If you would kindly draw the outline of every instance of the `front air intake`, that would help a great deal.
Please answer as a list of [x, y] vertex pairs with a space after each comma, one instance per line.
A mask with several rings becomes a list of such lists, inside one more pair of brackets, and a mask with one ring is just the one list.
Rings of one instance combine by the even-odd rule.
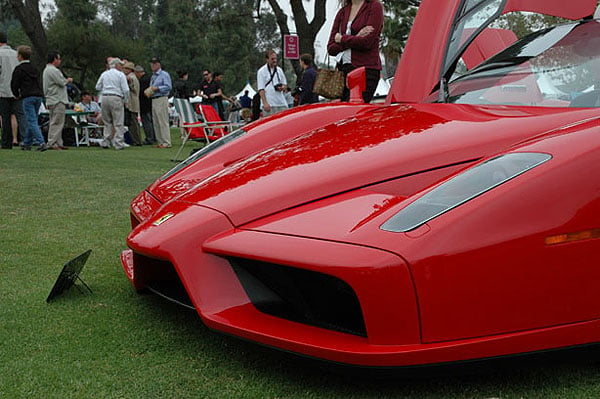
[[244, 289], [255, 307], [260, 311], [267, 314], [296, 322], [360, 336], [366, 337], [366, 330], [358, 298], [351, 287], [345, 282], [333, 276], [313, 271], [282, 265], [241, 258], [228, 258]]

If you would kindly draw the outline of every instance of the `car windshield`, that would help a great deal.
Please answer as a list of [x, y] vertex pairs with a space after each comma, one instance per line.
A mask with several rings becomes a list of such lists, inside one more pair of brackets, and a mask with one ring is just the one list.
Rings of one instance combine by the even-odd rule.
[[[448, 86], [447, 102], [465, 104], [500, 104], [557, 107], [600, 107], [600, 21], [592, 20], [559, 26], [534, 33], [520, 40], [463, 75], [454, 77]], [[432, 102], [438, 101], [439, 94], [435, 93], [428, 99]]]

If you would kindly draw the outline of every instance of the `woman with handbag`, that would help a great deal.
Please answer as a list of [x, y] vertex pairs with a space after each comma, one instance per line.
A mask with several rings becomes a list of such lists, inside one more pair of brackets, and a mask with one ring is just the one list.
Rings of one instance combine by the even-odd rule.
[[[336, 58], [338, 62], [338, 69], [346, 75], [355, 68], [366, 67], [366, 89], [363, 93], [363, 99], [367, 104], [372, 99], [378, 83], [382, 67], [379, 52], [379, 45], [380, 37], [383, 26], [383, 7], [379, 0], [341, 0], [342, 8], [338, 11], [333, 24], [328, 43], [328, 53]], [[349, 97], [349, 89], [345, 87], [342, 96], [342, 101], [347, 101]]]

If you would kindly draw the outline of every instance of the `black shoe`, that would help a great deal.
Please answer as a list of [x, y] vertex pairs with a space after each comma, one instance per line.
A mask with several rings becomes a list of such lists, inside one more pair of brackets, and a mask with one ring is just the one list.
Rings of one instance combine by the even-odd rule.
[[44, 143], [41, 144], [37, 147], [36, 151], [41, 152], [47, 151], [48, 150], [48, 146]]
[[26, 151], [31, 151], [32, 147], [30, 146], [22, 145], [21, 148], [21, 150]]

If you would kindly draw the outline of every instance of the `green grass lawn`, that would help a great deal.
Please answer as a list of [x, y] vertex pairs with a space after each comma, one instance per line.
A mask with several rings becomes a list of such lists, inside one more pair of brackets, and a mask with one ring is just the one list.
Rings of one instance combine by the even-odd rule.
[[[116, 151], [97, 148], [72, 148], [67, 151], [27, 152], [17, 149], [0, 151], [0, 398], [417, 398], [600, 398], [600, 370], [597, 349], [557, 356], [545, 356], [532, 362], [516, 359], [482, 368], [456, 368], [387, 375], [328, 368], [319, 362], [306, 360], [212, 332], [203, 325], [195, 313], [154, 296], [135, 293], [122, 270], [119, 259], [129, 228], [128, 202], [141, 190], [174, 165], [170, 160], [176, 152], [178, 133], [173, 131], [174, 148], [166, 150], [145, 146]], [[45, 300], [64, 262], [88, 249], [94, 250], [81, 276], [94, 292], [90, 294], [73, 288], [48, 305]], [[185, 153], [196, 145], [189, 143]]]

